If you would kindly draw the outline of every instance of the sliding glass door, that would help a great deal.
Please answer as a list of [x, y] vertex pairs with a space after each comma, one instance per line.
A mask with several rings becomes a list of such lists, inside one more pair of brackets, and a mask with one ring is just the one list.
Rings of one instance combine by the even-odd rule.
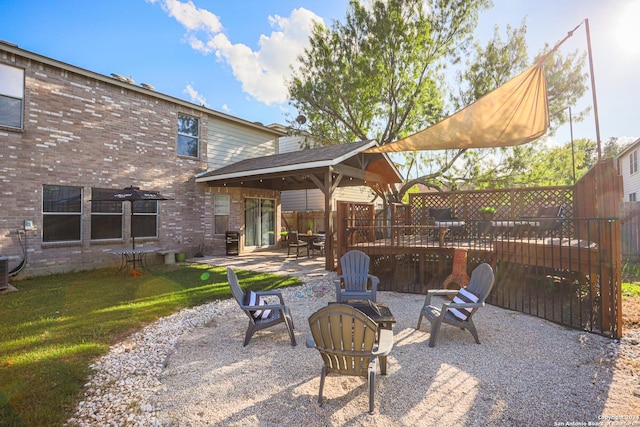
[[245, 238], [245, 247], [263, 247], [275, 245], [275, 200], [271, 199], [245, 198], [245, 223], [246, 227]]

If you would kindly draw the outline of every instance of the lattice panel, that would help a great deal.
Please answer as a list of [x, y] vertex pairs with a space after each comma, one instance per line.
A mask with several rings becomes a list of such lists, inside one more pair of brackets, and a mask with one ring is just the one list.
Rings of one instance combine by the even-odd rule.
[[562, 206], [562, 216], [566, 218], [572, 218], [574, 211], [574, 193], [572, 187], [545, 187], [541, 188], [507, 189], [449, 192], [415, 193], [409, 195], [409, 203], [411, 207], [411, 222], [420, 224], [428, 214], [429, 208], [451, 208], [453, 216], [462, 220], [476, 220], [483, 219], [479, 211], [484, 207], [492, 207], [496, 208], [495, 220], [516, 219], [522, 217], [536, 217], [539, 208], [545, 206]]
[[[342, 229], [338, 230], [339, 238], [346, 236], [351, 244], [359, 243], [368, 241], [374, 239], [374, 218], [375, 208], [373, 204], [369, 203], [361, 203], [339, 202], [339, 211], [344, 221], [341, 225]], [[346, 231], [344, 236], [341, 234]]]

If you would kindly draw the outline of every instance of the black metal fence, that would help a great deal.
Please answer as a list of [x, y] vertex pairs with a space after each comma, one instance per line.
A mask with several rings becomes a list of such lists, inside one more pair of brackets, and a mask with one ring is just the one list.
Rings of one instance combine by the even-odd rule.
[[338, 242], [338, 255], [350, 249], [360, 249], [371, 257], [370, 272], [380, 278], [379, 290], [424, 294], [429, 289], [439, 288], [453, 271], [455, 252], [466, 254], [466, 272], [468, 276], [479, 263], [486, 262], [495, 267], [496, 281], [487, 302], [497, 306], [534, 315], [565, 326], [614, 337], [619, 335], [617, 320], [620, 294], [619, 241], [610, 237], [616, 235], [615, 228], [620, 226], [617, 219], [587, 219], [561, 218], [562, 226], [539, 230], [540, 221], [533, 217], [526, 224], [520, 220], [505, 220], [501, 221], [471, 220], [450, 224], [408, 225], [390, 219], [342, 218], [339, 227], [344, 227], [343, 240]]

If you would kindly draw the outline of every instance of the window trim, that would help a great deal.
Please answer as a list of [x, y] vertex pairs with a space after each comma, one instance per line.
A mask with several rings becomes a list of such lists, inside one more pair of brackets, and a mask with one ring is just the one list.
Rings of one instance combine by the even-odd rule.
[[[42, 202], [42, 222], [43, 226], [42, 235], [42, 240], [43, 244], [67, 244], [71, 243], [74, 244], [83, 242], [83, 219], [84, 215], [83, 196], [84, 191], [83, 187], [77, 186], [53, 185], [43, 184], [42, 189], [43, 193]], [[44, 192], [47, 187], [59, 187], [79, 189], [80, 195], [79, 212], [52, 212], [45, 210], [45, 201]], [[45, 229], [46, 217], [53, 217], [56, 216], [79, 216], [79, 240], [45, 240]]]
[[[159, 205], [158, 200], [145, 200], [145, 202], [155, 202], [155, 212], [135, 212], [134, 207], [135, 202], [131, 204], [130, 209], [132, 210], [132, 214], [131, 221], [133, 222], [135, 217], [155, 217], [155, 228], [154, 235], [140, 236], [135, 236], [136, 239], [145, 240], [143, 239], [151, 240], [159, 238], [159, 226], [160, 228], [159, 219]], [[133, 237], [134, 227], [132, 222], [130, 225], [130, 231], [131, 237]]]
[[6, 98], [10, 100], [15, 100], [19, 101], [20, 105], [19, 110], [19, 122], [20, 122], [18, 126], [14, 126], [8, 123], [0, 122], [0, 127], [5, 128], [11, 130], [24, 130], [25, 104], [26, 73], [24, 68], [18, 67], [13, 66], [5, 63], [0, 63], [0, 67], [5, 67], [9, 69], [13, 69], [22, 74], [21, 77], [21, 97], [17, 97], [13, 94], [7, 93], [3, 93], [0, 88], [0, 97]]
[[[214, 219], [213, 217], [214, 233], [216, 235], [222, 235], [228, 230], [226, 230], [221, 233], [216, 233], [216, 222], [217, 224], [216, 217], [218, 216], [222, 217], [227, 216], [227, 225], [229, 226], [230, 222], [231, 210], [231, 196], [226, 194], [214, 194], [213, 207]], [[223, 197], [227, 201], [223, 204], [227, 206], [221, 206], [216, 203], [216, 199], [223, 199]], [[225, 208], [227, 212], [218, 214], [218, 207]]]
[[631, 175], [632, 175], [638, 172], [638, 150], [636, 149], [631, 152], [629, 156], [630, 162], [629, 170], [630, 174]]
[[[96, 202], [92, 201], [90, 211], [90, 238], [91, 242], [120, 241], [124, 240], [124, 212], [123, 203], [118, 201], [102, 201]], [[120, 216], [121, 227], [120, 228], [120, 237], [98, 238], [93, 238], [94, 225], [93, 216]], [[115, 207], [117, 203], [120, 207], [119, 213], [113, 212], [104, 212], [94, 211], [94, 203], [114, 203]], [[114, 193], [112, 189], [107, 189], [95, 187], [91, 188], [92, 195], [92, 199], [97, 197], [93, 194], [96, 190], [101, 191]]]
[[[200, 158], [200, 118], [192, 115], [182, 113], [178, 113], [177, 139], [176, 142], [176, 151], [177, 155], [189, 158], [197, 159]], [[179, 125], [181, 117], [188, 117], [194, 119], [197, 123], [197, 134], [195, 135], [184, 133], [180, 131], [180, 125]], [[196, 143], [195, 145], [196, 149], [196, 153], [195, 156], [185, 153], [180, 152], [180, 137], [183, 137], [195, 139]]]

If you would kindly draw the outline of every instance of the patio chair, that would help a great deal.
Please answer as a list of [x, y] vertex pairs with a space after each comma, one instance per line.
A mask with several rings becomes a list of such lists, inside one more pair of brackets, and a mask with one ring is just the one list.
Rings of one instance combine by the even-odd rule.
[[386, 375], [386, 358], [393, 346], [393, 332], [389, 329], [379, 329], [373, 320], [358, 310], [350, 306], [342, 304], [330, 304], [311, 315], [309, 319], [310, 333], [307, 337], [307, 347], [315, 348], [319, 351], [324, 363], [321, 372], [318, 399], [318, 403], [322, 406], [323, 389], [326, 375], [332, 374], [364, 377], [368, 379], [369, 387], [369, 413], [373, 414], [374, 408], [375, 373], [378, 358], [380, 358], [380, 375]]
[[309, 250], [307, 242], [299, 239], [299, 235], [298, 231], [290, 231], [287, 236], [288, 248], [288, 252], [287, 256], [290, 256], [291, 250], [294, 247], [296, 251], [296, 260], [299, 256], [300, 252], [300, 248], [307, 248], [307, 256]]
[[[317, 237], [313, 239], [310, 243], [310, 247], [309, 248], [311, 252], [312, 257], [317, 249], [319, 251], [321, 256], [323, 256], [325, 251], [325, 248], [326, 240], [325, 236], [320, 236], [322, 237]], [[321, 234], [323, 233], [318, 233]]]
[[[344, 300], [358, 299], [363, 300], [367, 299], [376, 302], [376, 293], [379, 282], [379, 278], [369, 273], [370, 257], [363, 252], [358, 250], [350, 250], [343, 255], [340, 260], [341, 266], [341, 275], [336, 276], [334, 280], [336, 288], [336, 301], [340, 303]], [[369, 282], [371, 285], [369, 289]]]
[[[485, 300], [491, 291], [494, 281], [494, 272], [489, 264], [483, 263], [474, 269], [468, 286], [459, 290], [449, 290], [445, 289], [428, 291], [424, 305], [421, 310], [416, 330], [420, 328], [423, 316], [431, 323], [431, 330], [429, 342], [429, 347], [434, 347], [442, 323], [466, 329], [472, 334], [477, 344], [480, 344], [476, 328], [472, 319], [475, 312], [485, 305]], [[440, 308], [431, 304], [431, 297], [436, 296], [453, 296], [453, 300], [443, 303]]]
[[520, 219], [524, 220], [535, 232], [538, 238], [542, 238], [546, 235], [552, 235], [557, 231], [561, 229], [562, 223], [560, 219], [563, 215], [563, 211], [562, 206], [540, 206], [536, 217], [521, 217]]
[[538, 237], [543, 237], [547, 234], [552, 234], [561, 229], [562, 223], [560, 220], [563, 214], [563, 210], [561, 206], [545, 206], [539, 208], [538, 212], [539, 222], [538, 233]]
[[[227, 268], [227, 277], [232, 293], [240, 307], [249, 318], [249, 322], [243, 346], [247, 346], [251, 338], [256, 331], [268, 328], [280, 323], [285, 323], [288, 330], [292, 346], [296, 346], [296, 342], [294, 334], [294, 325], [289, 308], [285, 306], [282, 294], [278, 291], [266, 291], [254, 292], [249, 290], [244, 294], [241, 288], [237, 276], [231, 268]], [[267, 300], [278, 298], [279, 303], [273, 304]]]

